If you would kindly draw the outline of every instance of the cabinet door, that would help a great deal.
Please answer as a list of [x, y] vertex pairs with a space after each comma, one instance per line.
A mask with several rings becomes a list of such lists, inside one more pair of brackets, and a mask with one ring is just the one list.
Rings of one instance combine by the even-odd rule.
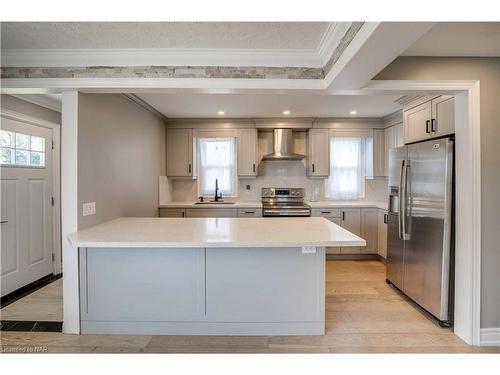
[[308, 175], [311, 177], [328, 177], [330, 168], [329, 131], [328, 129], [310, 129], [308, 133]]
[[237, 217], [237, 209], [235, 208], [231, 209], [227, 208], [205, 208], [207, 209], [201, 208], [195, 208], [193, 209], [186, 209], [186, 217], [210, 218], [214, 218], [219, 217], [224, 218]]
[[160, 208], [159, 211], [159, 216], [162, 217], [185, 217], [185, 209], [165, 208]]
[[248, 177], [253, 178], [257, 176], [257, 163], [256, 159], [257, 149], [257, 129], [240, 129], [238, 132], [238, 177]]
[[409, 143], [430, 138], [430, 121], [432, 117], [432, 110], [431, 101], [430, 101], [410, 109], [403, 112], [404, 128], [404, 132], [405, 144]]
[[193, 142], [192, 129], [167, 129], [167, 177], [193, 177]]
[[[329, 254], [340, 254], [341, 252], [341, 247], [326, 247], [326, 253]], [[339, 217], [327, 217], [327, 219], [336, 224], [340, 226], [341, 226], [341, 218]]]
[[366, 246], [360, 248], [362, 253], [373, 254], [377, 254], [378, 238], [378, 228], [377, 223], [378, 217], [377, 208], [361, 208], [361, 236], [366, 242]]
[[455, 115], [454, 96], [441, 96], [431, 101], [432, 107], [432, 116], [431, 133], [433, 137], [437, 137], [445, 135], [453, 134], [455, 131]]
[[[341, 215], [341, 226], [352, 233], [356, 235], [361, 236], [361, 212], [360, 208], [343, 208]], [[341, 247], [341, 253], [346, 254], [360, 254], [360, 247]]]
[[400, 147], [404, 145], [405, 144], [404, 137], [404, 127], [402, 123], [394, 126], [395, 132], [395, 147]]
[[387, 221], [388, 223], [387, 211], [379, 209], [378, 212], [378, 254], [384, 258], [388, 257], [387, 256]]
[[395, 147], [394, 142], [394, 127], [391, 127], [384, 129], [384, 176], [388, 176], [389, 174], [389, 151], [390, 149]]
[[385, 161], [386, 157], [385, 144], [385, 129], [374, 129], [373, 155], [374, 169], [374, 177], [387, 176], [386, 171]]

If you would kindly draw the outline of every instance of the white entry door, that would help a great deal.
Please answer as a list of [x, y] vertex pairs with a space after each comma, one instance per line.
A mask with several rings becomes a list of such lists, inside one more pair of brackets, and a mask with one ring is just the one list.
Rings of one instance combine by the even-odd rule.
[[42, 127], [2, 117], [0, 135], [0, 149], [1, 205], [0, 209], [1, 259], [1, 297], [53, 272], [52, 254], [53, 250], [53, 215], [52, 198], [53, 194], [52, 147], [52, 129]]

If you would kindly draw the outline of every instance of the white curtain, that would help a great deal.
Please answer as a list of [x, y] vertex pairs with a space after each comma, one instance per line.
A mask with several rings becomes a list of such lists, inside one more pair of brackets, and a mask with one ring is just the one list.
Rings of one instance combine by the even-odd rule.
[[210, 138], [198, 138], [198, 164], [199, 194], [206, 196], [213, 195], [215, 190], [215, 181], [217, 178], [219, 190], [225, 196], [236, 196], [236, 143], [234, 137], [212, 137]]
[[326, 193], [329, 198], [343, 200], [357, 199], [364, 197], [364, 181], [366, 173], [366, 142], [365, 138], [357, 137], [332, 137], [330, 141], [330, 176], [326, 181]]

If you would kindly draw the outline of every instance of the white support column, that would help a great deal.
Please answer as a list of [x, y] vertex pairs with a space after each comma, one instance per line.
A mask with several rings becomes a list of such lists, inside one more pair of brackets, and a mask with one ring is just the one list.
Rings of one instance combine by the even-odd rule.
[[78, 254], [77, 250], [71, 246], [67, 238], [69, 234], [77, 231], [78, 215], [78, 127], [78, 91], [65, 91], [62, 96], [62, 115], [61, 138], [61, 193], [62, 227], [63, 273], [63, 308], [64, 312], [63, 325], [63, 333], [80, 334], [80, 329], [79, 309], [78, 260]]

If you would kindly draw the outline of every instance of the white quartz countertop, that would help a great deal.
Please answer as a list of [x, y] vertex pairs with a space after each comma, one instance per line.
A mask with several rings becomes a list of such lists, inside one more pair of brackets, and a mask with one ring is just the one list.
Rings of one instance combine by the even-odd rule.
[[302, 218], [120, 218], [89, 228], [79, 231], [68, 236], [70, 243], [75, 247], [169, 247], [173, 248], [212, 247], [265, 247], [340, 246], [344, 247], [353, 246], [366, 246], [366, 241], [324, 218], [318, 217], [304, 217]]
[[[170, 202], [159, 205], [159, 208], [261, 208], [263, 204], [259, 201], [236, 201], [232, 204], [197, 204], [191, 201], [179, 201], [177, 202]], [[314, 201], [316, 202], [306, 201], [312, 208], [330, 208], [353, 207], [371, 207], [383, 209], [387, 210], [387, 202], [375, 201]]]

